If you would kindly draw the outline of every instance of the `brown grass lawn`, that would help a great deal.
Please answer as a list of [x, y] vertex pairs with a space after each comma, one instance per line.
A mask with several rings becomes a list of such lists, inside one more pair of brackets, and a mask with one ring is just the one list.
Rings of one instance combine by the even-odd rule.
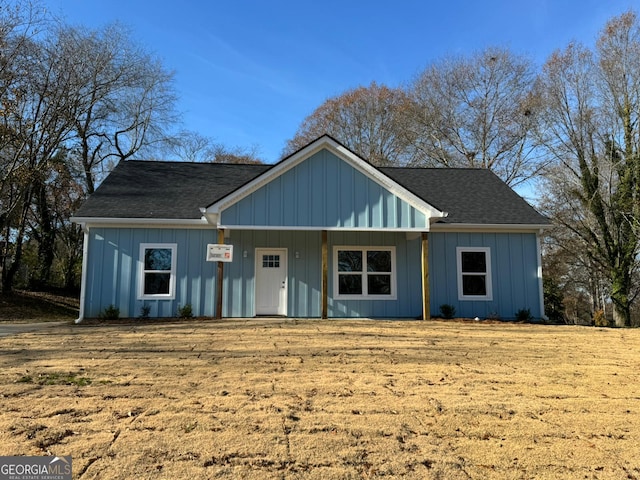
[[0, 455], [72, 455], [74, 479], [210, 479], [219, 478], [264, 479], [353, 479], [366, 478], [451, 479], [640, 478], [640, 330], [471, 322], [267, 320], [254, 319], [137, 324], [52, 327], [42, 331], [0, 339]]

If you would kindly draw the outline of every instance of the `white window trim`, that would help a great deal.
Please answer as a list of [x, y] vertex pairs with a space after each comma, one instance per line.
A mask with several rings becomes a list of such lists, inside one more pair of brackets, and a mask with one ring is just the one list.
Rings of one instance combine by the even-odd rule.
[[[493, 301], [492, 292], [491, 258], [491, 251], [490, 247], [456, 247], [457, 265], [458, 300], [475, 301]], [[463, 295], [462, 253], [466, 253], [467, 252], [485, 252], [486, 268], [486, 272], [482, 273], [476, 273], [476, 275], [482, 275], [486, 276], [486, 295]], [[471, 272], [465, 272], [464, 275], [475, 275]]]
[[[397, 291], [396, 274], [397, 270], [396, 259], [396, 250], [395, 246], [371, 246], [347, 245], [333, 247], [333, 282], [334, 298], [344, 300], [397, 300]], [[338, 252], [338, 250], [363, 251], [363, 276], [366, 277], [367, 273], [366, 268], [366, 251], [374, 250], [379, 251], [389, 251], [391, 255], [391, 291], [390, 295], [371, 295], [364, 293], [360, 295], [340, 295], [339, 290]], [[363, 282], [363, 292], [366, 292], [368, 283], [364, 277]], [[369, 272], [374, 274], [377, 272]]]
[[[138, 266], [138, 300], [175, 300], [176, 282], [177, 248], [177, 243], [141, 243], [140, 246]], [[145, 250], [150, 248], [165, 249], [171, 249], [171, 264], [169, 288], [169, 294], [145, 294], [144, 291], [145, 271], [144, 266]]]

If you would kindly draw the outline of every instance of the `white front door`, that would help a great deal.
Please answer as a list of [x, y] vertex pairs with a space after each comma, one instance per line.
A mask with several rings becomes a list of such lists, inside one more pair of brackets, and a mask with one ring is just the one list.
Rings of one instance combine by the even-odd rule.
[[256, 315], [287, 315], [287, 249], [279, 249], [269, 248], [269, 249], [256, 249], [256, 290], [255, 294], [256, 302]]

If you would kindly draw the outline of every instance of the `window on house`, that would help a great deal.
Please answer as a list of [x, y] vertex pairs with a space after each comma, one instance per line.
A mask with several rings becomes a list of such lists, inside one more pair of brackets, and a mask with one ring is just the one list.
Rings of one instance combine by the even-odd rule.
[[141, 244], [140, 249], [140, 263], [141, 269], [140, 273], [139, 296], [140, 299], [171, 299], [175, 298], [176, 256], [177, 244]]
[[263, 255], [262, 260], [262, 264], [263, 268], [279, 268], [280, 266], [280, 255]]
[[459, 300], [492, 300], [491, 266], [490, 251], [489, 247], [457, 247], [458, 294]]
[[355, 247], [334, 247], [334, 294], [335, 298], [358, 299], [364, 298], [385, 299], [396, 299], [395, 272], [395, 249], [391, 247], [371, 247], [367, 248]]

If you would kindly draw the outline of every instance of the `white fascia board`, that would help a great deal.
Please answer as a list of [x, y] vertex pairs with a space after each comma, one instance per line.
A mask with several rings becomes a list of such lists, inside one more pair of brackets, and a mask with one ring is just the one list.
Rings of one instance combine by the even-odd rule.
[[339, 227], [317, 226], [266, 226], [244, 225], [218, 225], [217, 228], [225, 230], [259, 230], [282, 231], [334, 231], [357, 232], [416, 232], [420, 233], [429, 231], [429, 227], [404, 228], [366, 227]]
[[446, 213], [437, 209], [412, 193], [352, 152], [329, 137], [325, 135], [289, 157], [283, 160], [239, 189], [206, 208], [206, 214], [218, 214], [225, 209], [249, 195], [319, 151], [324, 148], [328, 149], [347, 162], [354, 168], [381, 185], [399, 198], [423, 213], [429, 218], [438, 217], [445, 217]]
[[537, 233], [543, 230], [551, 228], [552, 224], [476, 224], [454, 223], [431, 223], [431, 232], [475, 232], [501, 232], [505, 233], [510, 232], [533, 232]]
[[115, 218], [93, 217], [71, 217], [71, 222], [88, 227], [92, 227], [105, 226], [115, 228], [119, 227], [128, 228], [186, 228], [214, 228], [215, 226], [209, 223], [204, 217], [199, 219], [171, 219], [149, 218]]

